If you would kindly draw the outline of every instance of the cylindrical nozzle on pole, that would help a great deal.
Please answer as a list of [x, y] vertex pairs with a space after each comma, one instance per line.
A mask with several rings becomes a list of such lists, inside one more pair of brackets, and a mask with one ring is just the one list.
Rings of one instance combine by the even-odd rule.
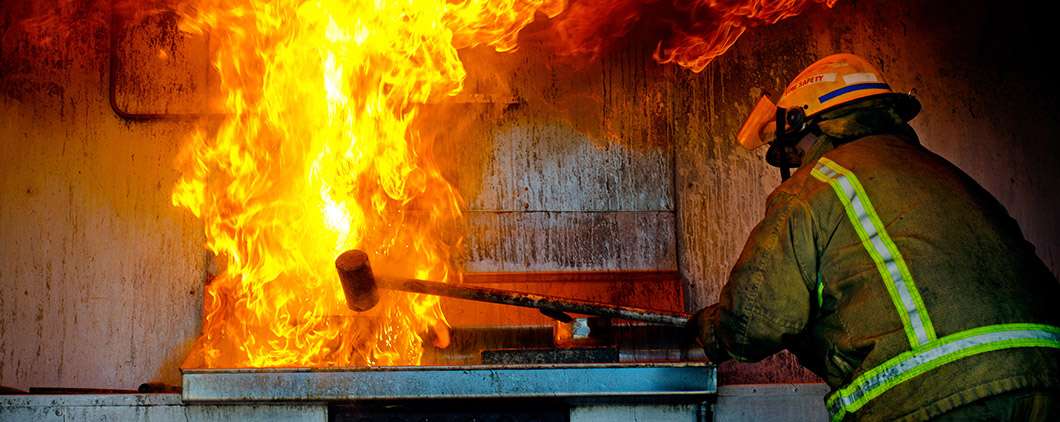
[[352, 310], [360, 312], [366, 311], [372, 308], [379, 302], [380, 298], [377, 285], [366, 253], [360, 250], [348, 250], [337, 257], [335, 263], [342, 284], [348, 307]]

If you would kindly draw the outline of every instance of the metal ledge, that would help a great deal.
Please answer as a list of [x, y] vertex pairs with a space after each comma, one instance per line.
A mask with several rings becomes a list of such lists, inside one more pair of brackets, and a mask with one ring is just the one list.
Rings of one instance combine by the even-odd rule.
[[622, 364], [502, 365], [347, 368], [256, 368], [234, 369], [183, 369], [183, 402], [188, 403], [208, 402], [331, 401], [382, 400], [462, 399], [543, 398], [573, 400], [581, 402], [619, 398], [630, 400], [676, 399], [701, 400], [717, 392], [715, 366], [707, 363], [676, 363]]

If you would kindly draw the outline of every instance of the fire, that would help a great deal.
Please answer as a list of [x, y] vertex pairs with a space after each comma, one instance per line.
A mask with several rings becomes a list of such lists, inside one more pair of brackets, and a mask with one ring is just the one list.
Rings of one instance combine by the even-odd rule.
[[459, 195], [440, 174], [430, 155], [430, 143], [409, 128], [423, 103], [458, 93], [466, 74], [455, 49], [486, 42], [500, 49], [511, 49], [517, 29], [531, 20], [536, 9], [553, 4], [510, 2], [499, 4], [471, 0], [455, 4], [437, 0], [304, 2], [300, 1], [243, 2], [204, 0], [178, 5], [185, 31], [207, 31], [219, 45], [215, 61], [228, 115], [213, 134], [201, 129], [187, 146], [181, 159], [184, 175], [174, 190], [173, 202], [205, 220], [207, 247], [225, 262], [224, 271], [208, 285], [201, 350], [203, 365], [210, 367], [327, 366], [418, 364], [424, 334], [444, 322], [435, 297], [400, 294], [385, 297], [378, 310], [355, 318], [347, 308], [332, 260], [342, 252], [354, 248], [374, 251], [373, 267], [395, 274], [444, 281], [455, 277], [449, 254], [454, 242], [438, 233], [461, 218]]
[[798, 15], [811, 3], [822, 3], [830, 9], [838, 0], [781, 0], [777, 1], [755, 0], [675, 0], [674, 8], [677, 12], [670, 25], [674, 35], [669, 42], [661, 43], [654, 56], [661, 63], [674, 63], [697, 72], [703, 70], [713, 59], [727, 51], [748, 28], [768, 24], [773, 24], [783, 19]]
[[[375, 309], [358, 316], [347, 309], [332, 260], [343, 251], [354, 248], [369, 251], [375, 272], [452, 282], [460, 278], [450, 256], [460, 237], [451, 230], [462, 220], [460, 195], [442, 176], [431, 155], [431, 139], [423, 139], [412, 124], [425, 104], [459, 94], [466, 73], [457, 49], [487, 44], [500, 52], [516, 48], [519, 31], [540, 16], [555, 17], [567, 8], [565, 0], [185, 0], [171, 7], [182, 17], [182, 30], [208, 33], [216, 47], [215, 66], [224, 100], [225, 119], [216, 127], [198, 129], [177, 159], [183, 174], [173, 191], [173, 204], [188, 209], [204, 221], [208, 249], [217, 256], [223, 270], [207, 286], [203, 331], [195, 357], [205, 367], [418, 365], [426, 335], [446, 323], [434, 296], [386, 293]], [[556, 28], [566, 40], [587, 45], [607, 22], [592, 22], [593, 9], [619, 11], [598, 16], [621, 16], [624, 22], [607, 27], [608, 37], [621, 37], [647, 2], [637, 0], [585, 1], [572, 20], [560, 20]], [[703, 61], [686, 60], [687, 54], [718, 55], [732, 43], [696, 44], [682, 41], [674, 48], [660, 46], [660, 60], [697, 68]], [[742, 24], [763, 9], [759, 6], [723, 12]], [[716, 38], [733, 39], [731, 25], [718, 25], [705, 31]], [[590, 51], [599, 46], [567, 44], [571, 52]], [[712, 36], [675, 30], [680, 39]], [[691, 8], [721, 10], [717, 1]]]

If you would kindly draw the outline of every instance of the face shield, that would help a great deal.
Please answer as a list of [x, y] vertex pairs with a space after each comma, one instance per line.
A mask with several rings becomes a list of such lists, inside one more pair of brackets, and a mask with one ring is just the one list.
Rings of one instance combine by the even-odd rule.
[[776, 129], [777, 107], [775, 103], [770, 99], [768, 95], [764, 94], [758, 100], [748, 117], [737, 132], [737, 138], [740, 144], [748, 150], [752, 150], [763, 145], [771, 143], [776, 137]]
[[778, 107], [766, 92], [756, 103], [748, 117], [737, 132], [737, 139], [746, 149], [751, 150], [766, 144], [771, 145], [766, 155], [766, 160], [769, 164], [780, 168], [782, 180], [786, 180], [790, 174], [789, 168], [800, 166], [801, 155], [793, 155], [795, 151], [792, 147], [801, 139], [809, 133], [816, 133], [817, 129], [807, 118], [801, 106], [788, 109]]
[[770, 144], [777, 140], [777, 132], [779, 124], [784, 124], [783, 132], [780, 136], [783, 143], [796, 141], [806, 134], [810, 128], [808, 120], [801, 108], [784, 109], [777, 106], [768, 95], [763, 95], [756, 103], [750, 114], [737, 133], [737, 139], [746, 149], [751, 150], [763, 145]]

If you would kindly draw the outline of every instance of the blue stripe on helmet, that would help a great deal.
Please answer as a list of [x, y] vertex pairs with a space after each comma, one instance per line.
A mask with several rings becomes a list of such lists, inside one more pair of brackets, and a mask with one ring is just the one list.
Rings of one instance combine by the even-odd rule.
[[823, 95], [819, 97], [819, 102], [822, 103], [844, 94], [855, 91], [869, 89], [883, 89], [890, 90], [889, 86], [885, 83], [862, 83], [860, 84], [849, 85]]

